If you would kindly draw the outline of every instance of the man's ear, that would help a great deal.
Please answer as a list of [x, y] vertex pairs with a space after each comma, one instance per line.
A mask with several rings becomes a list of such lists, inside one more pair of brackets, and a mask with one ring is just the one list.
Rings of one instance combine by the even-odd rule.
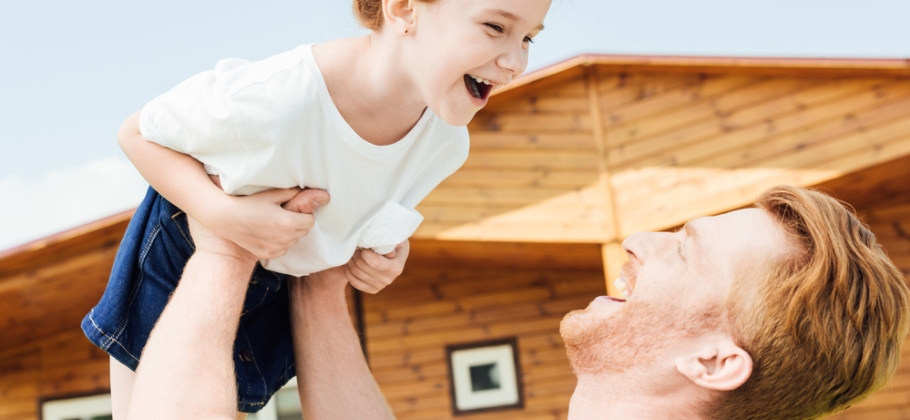
[[394, 32], [403, 35], [413, 34], [416, 26], [415, 11], [411, 4], [411, 0], [382, 0], [383, 14], [385, 20], [385, 25]]
[[676, 364], [678, 371], [699, 386], [709, 389], [721, 391], [729, 391], [737, 388], [745, 383], [751, 375], [753, 366], [753, 361], [751, 357], [745, 350], [738, 346], [728, 337], [723, 337], [718, 340], [711, 340], [698, 347], [696, 351], [678, 359]]

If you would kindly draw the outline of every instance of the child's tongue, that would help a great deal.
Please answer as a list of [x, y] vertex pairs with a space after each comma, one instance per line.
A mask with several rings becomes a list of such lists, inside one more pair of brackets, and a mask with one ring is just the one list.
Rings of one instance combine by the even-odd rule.
[[491, 89], [491, 86], [478, 82], [471, 76], [466, 74], [464, 78], [466, 86], [470, 94], [474, 97], [480, 99], [485, 99], [487, 95]]

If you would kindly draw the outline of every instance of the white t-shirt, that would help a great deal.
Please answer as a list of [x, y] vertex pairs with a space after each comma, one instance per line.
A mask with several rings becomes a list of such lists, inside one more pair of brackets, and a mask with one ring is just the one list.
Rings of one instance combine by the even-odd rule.
[[225, 192], [236, 195], [247, 195], [273, 188], [305, 187], [324, 189], [330, 194], [330, 202], [315, 211], [316, 226], [281, 258], [261, 262], [268, 270], [300, 276], [345, 264], [358, 247], [371, 248], [380, 253], [390, 252], [399, 243], [411, 236], [423, 219], [413, 208], [434, 188], [463, 164], [468, 155], [469, 139], [466, 127], [451, 126], [427, 109], [412, 130], [398, 142], [385, 146], [374, 145], [360, 138], [345, 121], [333, 103], [309, 45], [256, 62], [234, 59], [221, 60], [215, 68], [192, 77], [147, 104], [140, 114], [140, 132], [145, 139], [193, 157], [205, 164], [208, 173], [219, 175]]

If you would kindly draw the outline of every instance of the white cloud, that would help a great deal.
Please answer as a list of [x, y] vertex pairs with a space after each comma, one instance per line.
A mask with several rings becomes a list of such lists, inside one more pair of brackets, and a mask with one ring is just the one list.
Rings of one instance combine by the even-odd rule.
[[26, 179], [14, 175], [0, 180], [0, 251], [74, 227], [97, 220], [138, 205], [144, 195], [147, 185], [135, 169], [127, 160], [120, 158], [106, 158], [81, 166], [54, 171], [33, 179]]

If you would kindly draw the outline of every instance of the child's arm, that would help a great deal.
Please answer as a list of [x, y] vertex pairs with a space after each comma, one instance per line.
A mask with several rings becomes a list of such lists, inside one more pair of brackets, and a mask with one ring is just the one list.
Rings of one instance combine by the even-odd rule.
[[[139, 111], [125, 121], [118, 132], [118, 142], [127, 156], [153, 188], [164, 197], [218, 235], [234, 242], [260, 259], [276, 258], [286, 253], [287, 249], [308, 233], [314, 222], [313, 215], [284, 210], [280, 205], [291, 200], [300, 190], [296, 188], [271, 190], [245, 197], [237, 197], [226, 194], [213, 184], [207, 175], [202, 164], [191, 157], [143, 139], [139, 129]], [[323, 192], [323, 196], [314, 200], [320, 204], [328, 203], [328, 194]]]

